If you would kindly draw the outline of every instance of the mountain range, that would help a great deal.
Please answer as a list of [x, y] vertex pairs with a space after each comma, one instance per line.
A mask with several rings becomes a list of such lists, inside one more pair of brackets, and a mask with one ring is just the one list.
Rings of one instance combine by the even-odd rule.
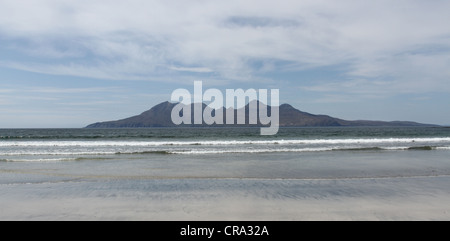
[[[279, 105], [279, 123], [280, 127], [330, 127], [334, 126], [338, 127], [365, 126], [434, 126], [432, 125], [406, 121], [395, 121], [391, 122], [362, 120], [352, 121], [336, 118], [326, 115], [316, 115], [301, 111], [288, 104]], [[124, 119], [113, 121], [100, 122], [88, 125], [86, 128], [140, 128], [163, 127], [178, 127], [172, 121], [171, 116], [172, 110], [178, 103], [163, 102], [144, 112], [142, 114]], [[211, 125], [212, 127], [231, 126], [250, 126], [248, 122], [251, 105], [247, 104], [245, 107], [246, 119], [247, 121], [245, 125], [221, 125], [217, 124]], [[211, 126], [204, 123], [201, 125], [179, 125], [185, 127], [206, 127]], [[227, 111], [223, 108], [224, 117], [224, 123], [226, 123], [226, 115]], [[202, 109], [204, 110], [210, 107], [202, 103]], [[193, 119], [194, 103], [191, 107], [192, 113], [192, 121]], [[235, 114], [235, 121], [238, 110], [232, 110]], [[268, 109], [268, 115], [271, 116], [270, 105]], [[259, 124], [251, 126], [264, 126], [259, 123]], [[214, 110], [210, 110], [214, 114]]]

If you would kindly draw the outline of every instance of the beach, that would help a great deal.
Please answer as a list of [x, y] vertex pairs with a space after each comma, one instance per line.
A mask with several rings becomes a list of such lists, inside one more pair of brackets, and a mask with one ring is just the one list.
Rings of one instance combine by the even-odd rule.
[[[113, 134], [120, 137], [98, 136], [89, 139], [85, 134], [75, 137], [73, 133], [91, 133], [84, 130], [70, 130], [70, 138], [62, 136], [57, 146], [53, 137], [38, 136], [6, 139], [5, 133], [0, 143], [1, 152], [0, 171], [0, 220], [132, 220], [169, 221], [186, 220], [200, 221], [221, 220], [281, 221], [324, 220], [450, 220], [450, 175], [449, 144], [444, 133], [412, 137], [409, 130], [387, 137], [359, 137], [361, 141], [353, 143], [355, 130], [349, 131], [337, 137], [326, 137], [325, 133], [337, 132], [332, 129], [321, 130], [321, 138], [314, 136], [305, 138], [305, 132], [320, 132], [300, 128], [295, 135], [291, 129], [276, 140], [263, 140], [259, 137], [241, 134], [218, 138], [217, 133], [204, 137], [192, 137], [195, 131], [185, 134], [189, 137], [168, 137], [167, 129], [156, 135], [152, 132], [147, 136], [135, 137], [133, 133], [143, 133], [138, 130]], [[214, 139], [220, 143], [207, 146], [198, 139]], [[275, 147], [278, 151], [263, 151]], [[389, 143], [379, 141], [389, 139]]]

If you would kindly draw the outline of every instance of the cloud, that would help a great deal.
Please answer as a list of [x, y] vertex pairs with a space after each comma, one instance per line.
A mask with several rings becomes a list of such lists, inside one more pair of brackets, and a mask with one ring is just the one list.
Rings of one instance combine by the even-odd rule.
[[202, 67], [179, 67], [171, 66], [170, 69], [178, 71], [192, 72], [203, 73], [210, 73], [214, 71], [208, 68]]
[[269, 28], [284, 27], [288, 28], [290, 27], [295, 28], [293, 27], [297, 27], [301, 24], [298, 21], [290, 19], [277, 19], [266, 17], [260, 17], [238, 16], [232, 16], [225, 20], [225, 26], [232, 28], [244, 27], [257, 28], [264, 28], [271, 27]]
[[72, 94], [89, 93], [104, 92], [102, 93], [109, 92], [115, 92], [120, 93], [122, 89], [117, 87], [99, 87], [77, 88], [66, 88], [46, 87], [35, 87], [31, 88], [25, 88], [20, 91], [26, 92], [37, 93], [52, 94], [50, 93], [65, 94]]
[[0, 37], [2, 44], [0, 51], [11, 51], [20, 56], [14, 58], [7, 55], [0, 57], [0, 66], [41, 73], [121, 80], [148, 80], [163, 81], [171, 78], [183, 80], [189, 75], [214, 73], [216, 78], [231, 81], [248, 81], [269, 72], [300, 72], [313, 68], [340, 65], [345, 65], [341, 79], [326, 80], [305, 88], [356, 92], [381, 91], [390, 85], [392, 91], [450, 91], [447, 84], [449, 75], [448, 65], [450, 53], [450, 30], [445, 23], [450, 22], [450, 3], [446, 1], [357, 1], [353, 0], [333, 1], [316, 0], [312, 1], [204, 1], [146, 1], [142, 0], [122, 1], [73, 1], [44, 0], [25, 4], [18, 1], [0, 1]]

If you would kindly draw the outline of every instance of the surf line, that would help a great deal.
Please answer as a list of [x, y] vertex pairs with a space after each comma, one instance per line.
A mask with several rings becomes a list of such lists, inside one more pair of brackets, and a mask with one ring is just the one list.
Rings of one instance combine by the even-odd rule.
[[[227, 125], [233, 125], [235, 124], [242, 125], [246, 124], [246, 101], [248, 100], [249, 117], [248, 124], [257, 126], [258, 122], [263, 125], [271, 125], [268, 127], [261, 127], [260, 135], [276, 135], [279, 130], [279, 89], [270, 89], [270, 117], [268, 112], [269, 106], [263, 103], [268, 103], [268, 89], [249, 89], [244, 91], [243, 89], [226, 89], [225, 100], [224, 95], [219, 89], [208, 89], [203, 93], [203, 81], [194, 81], [194, 93], [192, 97], [190, 90], [184, 89], [178, 89], [174, 91], [171, 96], [171, 101], [179, 102], [172, 110], [171, 117], [172, 121], [175, 125], [188, 124], [200, 125], [204, 124], [211, 125], [215, 124], [219, 125], [223, 125], [225, 120]], [[192, 116], [192, 102], [194, 104], [193, 119]], [[210, 103], [203, 109], [204, 102]], [[224, 121], [224, 110], [227, 113]]]

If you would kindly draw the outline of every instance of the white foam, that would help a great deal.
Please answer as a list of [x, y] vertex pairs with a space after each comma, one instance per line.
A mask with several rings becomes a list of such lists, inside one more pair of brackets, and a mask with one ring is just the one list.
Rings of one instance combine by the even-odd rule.
[[169, 151], [169, 153], [173, 154], [194, 155], [215, 154], [247, 154], [268, 153], [290, 152], [312, 152], [331, 151], [334, 149], [330, 148], [312, 148], [292, 149], [288, 149], [285, 148], [281, 149], [239, 149], [217, 150], [200, 150], [178, 151]]
[[37, 158], [35, 159], [2, 159], [2, 161], [11, 162], [56, 162], [71, 161], [75, 161], [78, 159], [76, 158]]
[[450, 147], [448, 146], [444, 147], [436, 147], [436, 150], [450, 150]]
[[22, 151], [6, 153], [1, 153], [1, 156], [18, 156], [22, 155], [37, 156], [55, 156], [62, 155], [66, 156], [79, 155], [113, 155], [117, 153], [118, 152], [111, 152], [113, 151], [107, 152], [98, 151], [86, 152], [81, 152], [83, 151], [77, 152], [58, 152], [53, 150], [37, 152], [29, 151], [31, 152], [23, 151], [22, 149]]
[[383, 147], [383, 149], [388, 150], [393, 150], [391, 151], [398, 150], [407, 150], [411, 147], [405, 146], [395, 146], [391, 147]]
[[442, 138], [391, 138], [357, 139], [317, 139], [309, 140], [305, 139], [293, 140], [248, 140], [208, 141], [4, 141], [0, 142], [0, 147], [119, 147], [140, 147], [163, 146], [189, 146], [193, 145], [214, 146], [246, 145], [289, 145], [312, 144], [364, 144], [415, 143], [435, 143], [450, 142], [450, 137], [446, 137]]
[[[299, 152], [297, 153], [306, 152], [315, 152], [338, 151], [376, 151], [377, 149], [373, 148], [355, 147], [351, 147], [348, 146], [344, 147], [329, 147], [307, 148], [295, 148], [261, 149], [210, 149], [181, 151], [167, 151], [171, 154], [193, 155], [216, 154], [246, 154], [269, 153], [278, 153]], [[411, 147], [401, 146], [394, 146], [390, 147], [384, 147], [378, 149], [381, 151], [405, 151], [410, 150]], [[437, 147], [436, 150], [450, 150], [450, 147]]]

